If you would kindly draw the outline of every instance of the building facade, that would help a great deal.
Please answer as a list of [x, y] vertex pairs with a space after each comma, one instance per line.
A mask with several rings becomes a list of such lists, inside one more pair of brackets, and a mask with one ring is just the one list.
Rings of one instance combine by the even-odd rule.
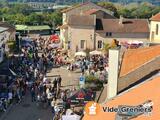
[[151, 20], [150, 27], [150, 41], [154, 43], [160, 43], [160, 13], [157, 14], [150, 19]]
[[10, 33], [6, 30], [8, 30], [8, 28], [0, 27], [0, 63], [4, 60], [4, 56], [5, 52], [7, 49], [7, 45], [6, 44], [9, 39]]
[[74, 53], [80, 51], [91, 50], [95, 50], [95, 49], [99, 50], [103, 49], [104, 44], [107, 43], [111, 43], [113, 39], [116, 39], [121, 42], [131, 42], [135, 41], [142, 42], [148, 42], [149, 40], [149, 24], [148, 20], [144, 19], [126, 19], [122, 17], [120, 17], [120, 19], [115, 18], [112, 13], [110, 13], [102, 8], [92, 3], [87, 3], [85, 4], [80, 5], [77, 7], [68, 9], [63, 11], [63, 24], [60, 28], [60, 38], [63, 42], [63, 47], [66, 49], [70, 49], [72, 53]]
[[[73, 18], [74, 15], [80, 16], [85, 16], [85, 17], [90, 15], [94, 16], [96, 13], [98, 17], [100, 16], [106, 18], [116, 18], [113, 16], [113, 12], [107, 10], [102, 8], [102, 7], [96, 5], [96, 4], [90, 2], [86, 2], [88, 3], [85, 3], [71, 7], [62, 11], [63, 15], [63, 24], [60, 28], [60, 38], [63, 42], [63, 47], [67, 50], [70, 45], [70, 41], [72, 40], [69, 40], [72, 35], [76, 34], [75, 31], [82, 31], [84, 30], [82, 28], [85, 28], [84, 31], [86, 32], [86, 28], [87, 27], [89, 26], [87, 25], [88, 26], [82, 24], [74, 25], [68, 24], [70, 18], [74, 19]], [[91, 27], [87, 28], [87, 29], [91, 29], [88, 31], [92, 31], [92, 32], [87, 34], [89, 34], [89, 36], [91, 35], [91, 36], [92, 40], [94, 37], [93, 37], [94, 35], [93, 31], [94, 31], [95, 28]], [[74, 34], [69, 31], [69, 30], [73, 30], [74, 26], [79, 26], [75, 28], [77, 29], [75, 30], [74, 28]], [[96, 20], [92, 19], [94, 23], [94, 21]], [[75, 23], [75, 21], [71, 21], [74, 23]], [[71, 27], [71, 29], [68, 28]], [[92, 34], [93, 32], [93, 34], [92, 36], [91, 33]], [[80, 18], [83, 19], [82, 17]], [[87, 20], [86, 18], [85, 20]], [[82, 27], [81, 29], [80, 27], [81, 27]], [[77, 21], [77, 18], [76, 19]]]

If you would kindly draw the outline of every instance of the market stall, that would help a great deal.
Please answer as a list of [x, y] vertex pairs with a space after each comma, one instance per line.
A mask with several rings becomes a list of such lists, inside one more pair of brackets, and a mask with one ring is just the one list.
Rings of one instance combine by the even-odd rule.
[[93, 55], [102, 55], [102, 52], [100, 51], [95, 50], [93, 51], [92, 51], [88, 54]]
[[76, 52], [75, 55], [75, 57], [79, 57], [78, 56], [82, 57], [86, 57], [86, 53], [82, 51], [78, 52]]
[[95, 97], [95, 92], [92, 91], [87, 89], [82, 88], [78, 90], [73, 93], [73, 91], [69, 96], [68, 94], [67, 102], [72, 105], [83, 105], [89, 101], [93, 101]]

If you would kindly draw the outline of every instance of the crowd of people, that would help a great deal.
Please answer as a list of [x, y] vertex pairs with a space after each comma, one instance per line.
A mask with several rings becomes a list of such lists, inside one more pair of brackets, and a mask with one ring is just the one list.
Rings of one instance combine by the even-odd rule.
[[[38, 107], [46, 108], [50, 107], [52, 111], [54, 118], [55, 119], [59, 120], [62, 116], [62, 115], [66, 114], [67, 110], [71, 107], [69, 102], [67, 100], [67, 95], [71, 96], [72, 91], [68, 90], [63, 90], [61, 89], [61, 85], [62, 79], [60, 75], [58, 75], [54, 78], [47, 78], [46, 74], [49, 69], [54, 67], [57, 66], [61, 66], [67, 64], [68, 55], [66, 54], [62, 54], [58, 49], [54, 49], [49, 46], [52, 42], [48, 39], [45, 39], [41, 37], [37, 39], [33, 40], [32, 45], [21, 46], [21, 52], [17, 55], [19, 56], [12, 56], [9, 61], [9, 68], [16, 74], [12, 84], [11, 85], [8, 89], [7, 94], [8, 92], [8, 97], [5, 99], [0, 100], [0, 105], [3, 111], [6, 111], [8, 105], [12, 103], [16, 103], [17, 104], [21, 103], [24, 99], [23, 99], [26, 95], [30, 95], [31, 97], [31, 102], [35, 102], [36, 103]], [[107, 79], [107, 57], [100, 55], [94, 55], [88, 58], [84, 57], [76, 60], [78, 62], [74, 63], [70, 62], [72, 63], [68, 66], [68, 69], [73, 71], [78, 68], [81, 70], [82, 74], [88, 75], [92, 75], [96, 77], [98, 76], [99, 80], [104, 81]]]
[[102, 81], [106, 82], [108, 75], [108, 57], [101, 55], [93, 55], [89, 57], [87, 58], [88, 57], [84, 57], [80, 56], [76, 61], [77, 62], [73, 62], [68, 66], [68, 70], [74, 71], [75, 70], [80, 69], [81, 73], [86, 76], [92, 75], [93, 76], [97, 78], [101, 81]]
[[[7, 91], [8, 95], [9, 96], [5, 99], [0, 100], [0, 108], [4, 111], [6, 111], [7, 107], [10, 103], [14, 104], [14, 103], [18, 104], [22, 102], [24, 97], [25, 96], [30, 94], [32, 102], [36, 102], [38, 107], [39, 106], [40, 106], [44, 108], [49, 106], [52, 108], [53, 116], [57, 116], [59, 112], [63, 112], [61, 111], [68, 106], [66, 100], [67, 95], [66, 97], [67, 92], [60, 89], [62, 79], [60, 75], [57, 75], [56, 78], [48, 79], [46, 75], [47, 72], [50, 67], [53, 67], [59, 65], [63, 65], [62, 61], [58, 50], [49, 48], [48, 46], [50, 43], [49, 39], [44, 39], [40, 37], [40, 38], [34, 40], [32, 45], [21, 46], [21, 53], [18, 54], [18, 56], [13, 55], [10, 59], [9, 62], [9, 68], [16, 73], [15, 77], [16, 76], [13, 81], [11, 86], [10, 87]], [[63, 104], [61, 105], [63, 109], [57, 105], [60, 103], [57, 100], [62, 102]]]

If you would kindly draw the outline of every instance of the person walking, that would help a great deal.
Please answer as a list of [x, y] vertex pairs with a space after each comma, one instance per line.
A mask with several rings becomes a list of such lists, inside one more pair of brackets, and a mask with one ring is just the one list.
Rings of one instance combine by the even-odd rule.
[[57, 79], [58, 86], [61, 87], [61, 83], [62, 79], [60, 75], [59, 76]]
[[32, 102], [36, 101], [35, 100], [35, 90], [33, 85], [31, 88], [31, 94]]
[[53, 84], [54, 84], [54, 88], [57, 88], [57, 78], [55, 78]]
[[55, 108], [54, 110], [55, 102], [56, 102], [54, 98], [53, 99], [51, 102], [51, 107], [53, 115], [54, 117], [55, 113]]

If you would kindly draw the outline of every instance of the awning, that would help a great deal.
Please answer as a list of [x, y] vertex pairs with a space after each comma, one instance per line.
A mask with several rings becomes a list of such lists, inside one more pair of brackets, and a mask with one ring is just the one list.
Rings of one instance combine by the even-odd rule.
[[87, 53], [80, 51], [82, 52], [77, 52], [75, 53], [75, 57], [78, 56], [84, 56], [85, 58], [86, 54]]
[[76, 104], [83, 105], [89, 101], [93, 101], [95, 97], [95, 92], [93, 92], [93, 91], [82, 88], [78, 90], [73, 92], [72, 94], [67, 97], [67, 102], [71, 104]]
[[91, 55], [102, 55], [102, 53], [103, 52], [99, 51], [96, 50], [89, 53]]

